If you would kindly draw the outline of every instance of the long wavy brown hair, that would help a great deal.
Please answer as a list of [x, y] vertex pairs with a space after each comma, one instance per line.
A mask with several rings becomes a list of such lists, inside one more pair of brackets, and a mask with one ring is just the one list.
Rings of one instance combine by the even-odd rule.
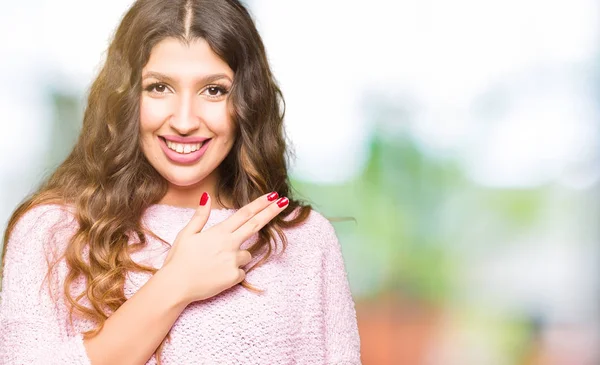
[[[225, 61], [234, 72], [234, 81], [229, 98], [237, 135], [232, 150], [219, 167], [220, 178], [216, 198], [227, 197], [237, 209], [265, 193], [276, 191], [290, 199], [289, 206], [258, 233], [258, 238], [249, 250], [252, 254], [261, 253], [261, 259], [248, 270], [261, 266], [273, 253], [277, 236], [286, 247], [284, 229], [303, 223], [312, 207], [293, 198], [288, 178], [287, 160], [289, 156], [283, 126], [285, 106], [281, 92], [270, 70], [263, 43], [246, 8], [236, 0], [137, 0], [124, 16], [108, 49], [106, 61], [90, 89], [79, 138], [70, 155], [37, 190], [18, 207], [10, 219], [4, 236], [3, 257], [12, 231], [17, 222], [28, 210], [43, 204], [56, 203], [72, 207], [79, 226], [59, 260], [65, 259], [69, 270], [62, 289], [73, 316], [74, 312], [98, 324], [95, 329], [84, 334], [88, 338], [97, 334], [102, 328], [107, 318], [125, 302], [124, 287], [126, 272], [131, 271], [154, 273], [156, 269], [139, 265], [132, 260], [130, 254], [145, 247], [149, 233], [142, 225], [141, 218], [148, 206], [159, 202], [167, 190], [167, 182], [148, 162], [140, 147], [139, 127], [142, 67], [147, 63], [153, 46], [169, 36], [187, 43], [199, 38], [205, 39], [215, 53]], [[83, 292], [73, 296], [70, 289], [76, 280], [83, 277], [87, 286]], [[164, 341], [155, 353], [159, 361]], [[136, 237], [137, 243], [129, 244], [132, 237]], [[81, 304], [86, 298], [92, 306]], [[89, 249], [89, 258], [82, 254]], [[242, 285], [252, 288], [245, 280]]]

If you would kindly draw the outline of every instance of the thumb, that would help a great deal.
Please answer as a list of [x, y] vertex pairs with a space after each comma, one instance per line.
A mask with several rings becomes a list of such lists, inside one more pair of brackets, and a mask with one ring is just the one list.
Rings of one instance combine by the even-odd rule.
[[194, 214], [186, 226], [182, 230], [183, 235], [192, 235], [201, 231], [208, 219], [210, 214], [211, 202], [210, 195], [206, 192], [204, 192], [200, 199], [199, 205]]

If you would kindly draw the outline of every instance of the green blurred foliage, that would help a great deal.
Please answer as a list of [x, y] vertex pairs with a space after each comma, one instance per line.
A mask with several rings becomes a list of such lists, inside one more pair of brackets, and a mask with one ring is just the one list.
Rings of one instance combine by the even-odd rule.
[[406, 135], [393, 139], [374, 133], [370, 145], [370, 156], [363, 172], [348, 182], [334, 185], [324, 185], [293, 179], [292, 183], [299, 196], [311, 203], [328, 217], [353, 217], [356, 221], [334, 223], [342, 244], [353, 289], [357, 295], [367, 297], [389, 292], [399, 292], [417, 299], [439, 304], [445, 300], [453, 289], [462, 262], [461, 255], [467, 249], [479, 250], [489, 248], [524, 232], [540, 218], [546, 193], [543, 189], [514, 191], [481, 187], [476, 185], [468, 179], [458, 163], [449, 159], [439, 160], [426, 154], [417, 144]]

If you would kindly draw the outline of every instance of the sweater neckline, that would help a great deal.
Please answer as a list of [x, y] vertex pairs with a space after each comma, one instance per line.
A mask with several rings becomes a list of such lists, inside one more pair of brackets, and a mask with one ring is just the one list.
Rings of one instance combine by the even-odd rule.
[[[193, 215], [197, 208], [175, 206], [171, 205], [163, 204], [152, 204], [146, 209], [146, 214], [157, 215], [169, 214], [178, 215]], [[215, 208], [210, 210], [210, 218], [226, 217], [230, 216], [238, 210], [234, 208]]]

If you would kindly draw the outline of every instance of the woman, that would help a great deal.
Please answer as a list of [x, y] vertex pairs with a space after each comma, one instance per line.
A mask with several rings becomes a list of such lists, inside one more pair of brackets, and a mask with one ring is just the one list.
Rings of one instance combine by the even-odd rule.
[[71, 154], [37, 192], [24, 202], [11, 217], [4, 239], [2, 303], [0, 309], [0, 364], [360, 364], [357, 324], [339, 244], [331, 224], [318, 213], [290, 196], [282, 124], [282, 98], [267, 63], [264, 46], [246, 9], [237, 0], [138, 0], [125, 15], [108, 50], [106, 62], [91, 88], [80, 137]]

